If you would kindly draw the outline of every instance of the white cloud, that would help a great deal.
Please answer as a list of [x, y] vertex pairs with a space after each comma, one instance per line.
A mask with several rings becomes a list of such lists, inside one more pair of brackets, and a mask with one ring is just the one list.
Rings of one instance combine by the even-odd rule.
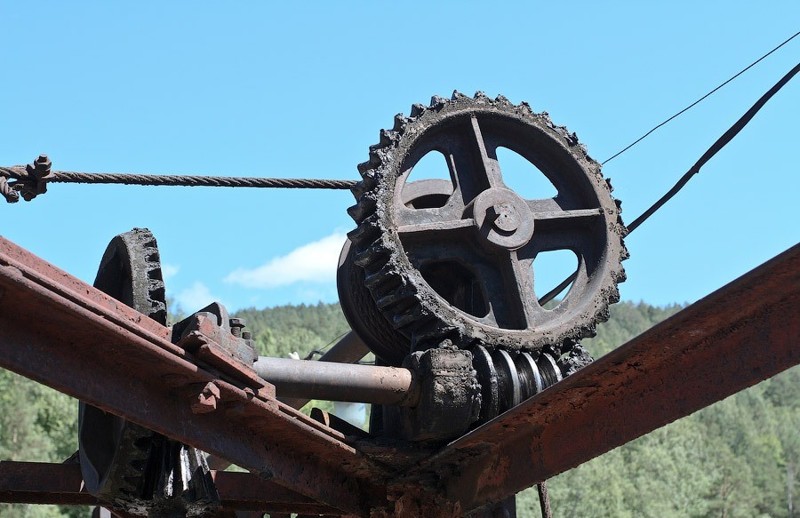
[[214, 301], [219, 301], [219, 299], [213, 296], [207, 286], [197, 280], [189, 287], [179, 292], [175, 298], [180, 308], [187, 313], [192, 313], [199, 310]]
[[161, 266], [163, 278], [167, 280], [175, 276], [179, 271], [181, 267], [167, 263], [162, 262]]
[[274, 258], [262, 265], [253, 269], [239, 268], [225, 277], [225, 282], [237, 284], [250, 288], [271, 288], [288, 285], [300, 282], [323, 283], [330, 283], [335, 281], [339, 254], [347, 236], [339, 231], [321, 239], [299, 247], [285, 255]]

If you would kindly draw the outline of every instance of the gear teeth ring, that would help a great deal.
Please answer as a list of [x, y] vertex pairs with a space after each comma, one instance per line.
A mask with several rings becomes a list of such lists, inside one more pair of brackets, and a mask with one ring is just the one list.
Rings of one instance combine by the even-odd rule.
[[[387, 349], [380, 344], [366, 342], [376, 354], [392, 365], [398, 365], [409, 352], [450, 340], [459, 348], [466, 349], [479, 342], [489, 350], [521, 351], [542, 356], [544, 350], [552, 351], [553, 361], [583, 338], [594, 335], [597, 323], [608, 320], [608, 305], [620, 300], [617, 284], [626, 278], [621, 262], [629, 256], [622, 239], [627, 232], [620, 216], [621, 207], [611, 194], [611, 183], [602, 177], [599, 164], [591, 159], [575, 133], [553, 123], [547, 113], [534, 113], [528, 103], [514, 104], [501, 94], [492, 99], [479, 90], [472, 98], [454, 90], [449, 100], [435, 95], [428, 106], [413, 104], [408, 117], [395, 115], [392, 130], [381, 130], [378, 144], [370, 147], [369, 160], [357, 167], [363, 178], [352, 191], [357, 203], [347, 211], [358, 226], [348, 234], [352, 244], [349, 261], [363, 271], [362, 278], [374, 306], [386, 320], [380, 325], [401, 336], [394, 343], [410, 342], [410, 348]], [[592, 251], [598, 262], [582, 288], [580, 300], [571, 299], [568, 306], [545, 315], [545, 323], [528, 324], [527, 328], [489, 324], [450, 303], [431, 285], [417, 268], [398, 231], [394, 212], [406, 174], [424, 155], [438, 148], [452, 130], [467, 116], [488, 121], [482, 129], [483, 139], [491, 139], [490, 159], [496, 147], [508, 147], [522, 156], [544, 156], [546, 161], [554, 163], [548, 175], [559, 191], [558, 204], [569, 198], [580, 209], [597, 207], [602, 224], [594, 225], [598, 250]], [[477, 197], [463, 194], [465, 204], [472, 203]]]

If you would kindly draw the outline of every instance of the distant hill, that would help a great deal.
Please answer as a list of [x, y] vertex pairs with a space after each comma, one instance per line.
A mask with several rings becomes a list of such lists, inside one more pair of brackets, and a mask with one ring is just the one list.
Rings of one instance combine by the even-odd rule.
[[[632, 442], [549, 481], [553, 510], [556, 517], [676, 517], [699, 516], [742, 517], [775, 517], [800, 516], [796, 509], [800, 484], [800, 370], [796, 368]], [[60, 462], [76, 450], [76, 404], [73, 399], [0, 369], [0, 459]], [[295, 351], [303, 357], [332, 343], [349, 330], [338, 304], [318, 304], [246, 310], [238, 312], [254, 335], [260, 354], [284, 357]], [[659, 308], [643, 303], [621, 303], [612, 307], [610, 321], [600, 326], [596, 337], [583, 343], [596, 358], [681, 309], [680, 305]], [[0, 517], [37, 517], [85, 516], [86, 509], [0, 504]], [[539, 517], [535, 490], [526, 490], [518, 496], [518, 517]], [[675, 382], [680, 384], [680, 372], [675, 373]], [[754, 343], [753, 354], [759, 351]]]

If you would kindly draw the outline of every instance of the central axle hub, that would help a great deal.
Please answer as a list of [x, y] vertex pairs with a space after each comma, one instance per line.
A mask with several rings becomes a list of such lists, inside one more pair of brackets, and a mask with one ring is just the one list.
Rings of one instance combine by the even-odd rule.
[[492, 188], [480, 193], [474, 201], [473, 208], [475, 223], [481, 235], [492, 244], [511, 250], [518, 249], [530, 241], [534, 228], [534, 217], [527, 203], [512, 191], [504, 188]]

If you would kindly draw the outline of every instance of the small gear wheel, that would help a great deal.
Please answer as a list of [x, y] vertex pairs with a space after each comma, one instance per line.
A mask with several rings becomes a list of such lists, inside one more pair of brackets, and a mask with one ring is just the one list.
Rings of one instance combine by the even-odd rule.
[[[108, 502], [125, 502], [126, 506], [144, 508], [147, 483], [145, 473], [157, 441], [157, 433], [80, 401], [79, 406], [79, 455], [82, 474], [88, 492]], [[140, 312], [162, 325], [167, 324], [166, 298], [158, 248], [155, 238], [148, 229], [135, 228], [117, 236], [109, 244], [102, 258], [94, 284], [98, 289]]]
[[[380, 131], [380, 142], [370, 148], [369, 161], [358, 166], [363, 179], [352, 189], [357, 203], [347, 211], [358, 225], [349, 235], [351, 249], [340, 265], [339, 291], [359, 293], [365, 288], [342, 286], [357, 280], [363, 282], [384, 322], [370, 326], [399, 336], [381, 339], [379, 331], [364, 339], [376, 355], [397, 366], [410, 351], [428, 349], [448, 339], [463, 349], [479, 344], [490, 349], [537, 352], [546, 347], [557, 356], [581, 339], [593, 335], [597, 323], [608, 319], [608, 305], [619, 300], [617, 284], [626, 278], [621, 263], [628, 255], [622, 240], [626, 230], [620, 218], [620, 206], [600, 172], [600, 165], [589, 157], [575, 135], [553, 124], [546, 113], [534, 114], [526, 103], [514, 105], [501, 96], [493, 100], [478, 92], [473, 99], [455, 92], [450, 100], [434, 97], [429, 107], [413, 105], [410, 117], [396, 116], [393, 129]], [[577, 266], [568, 293], [552, 307], [540, 302], [534, 290], [538, 254], [567, 249], [577, 256]], [[497, 156], [498, 148], [507, 148], [537, 168], [558, 191], [553, 198], [527, 199], [508, 187]], [[410, 172], [427, 154], [439, 152], [445, 157], [451, 181], [408, 181]], [[359, 308], [349, 308], [345, 300], [342, 307], [351, 322], [358, 319]]]

